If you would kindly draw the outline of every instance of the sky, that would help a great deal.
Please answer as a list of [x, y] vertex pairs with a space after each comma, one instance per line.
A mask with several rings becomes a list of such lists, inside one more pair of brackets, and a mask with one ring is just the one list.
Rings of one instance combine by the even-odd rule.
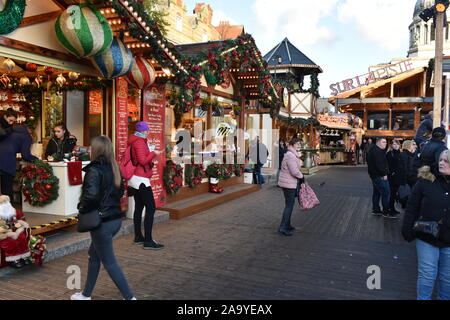
[[406, 57], [409, 45], [409, 25], [411, 24], [416, 0], [197, 0], [185, 0], [188, 12], [192, 12], [196, 2], [201, 2], [210, 4], [214, 11], [213, 24], [217, 25], [220, 20], [227, 20], [235, 24], [243, 24], [246, 32], [252, 34], [263, 56], [286, 37], [302, 52], [323, 69], [323, 73], [319, 75], [321, 96], [326, 97], [330, 96], [329, 85], [367, 72], [369, 66], [388, 62], [395, 58]]

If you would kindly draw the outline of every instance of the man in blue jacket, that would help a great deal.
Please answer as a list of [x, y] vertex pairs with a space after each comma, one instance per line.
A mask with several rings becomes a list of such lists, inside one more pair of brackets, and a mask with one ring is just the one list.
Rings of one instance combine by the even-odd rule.
[[433, 111], [430, 111], [425, 117], [423, 121], [420, 124], [418, 129], [417, 130], [414, 140], [416, 144], [419, 149], [420, 150], [423, 144], [429, 140], [433, 129]]
[[37, 159], [35, 156], [31, 155], [31, 148], [32, 140], [29, 134], [26, 126], [21, 125], [12, 128], [12, 133], [5, 138], [0, 143], [0, 193], [12, 197], [13, 191], [13, 183], [16, 173], [16, 165], [17, 161], [16, 154], [20, 152], [24, 161], [32, 161]]

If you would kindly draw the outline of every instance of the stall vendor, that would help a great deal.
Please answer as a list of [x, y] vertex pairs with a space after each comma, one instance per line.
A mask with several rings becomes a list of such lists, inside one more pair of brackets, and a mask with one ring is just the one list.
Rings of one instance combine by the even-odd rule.
[[64, 158], [64, 154], [71, 153], [76, 145], [77, 141], [75, 136], [71, 135], [64, 123], [58, 123], [54, 128], [54, 136], [49, 142], [47, 146], [45, 154], [45, 158], [50, 161], [53, 161], [55, 158], [61, 160]]

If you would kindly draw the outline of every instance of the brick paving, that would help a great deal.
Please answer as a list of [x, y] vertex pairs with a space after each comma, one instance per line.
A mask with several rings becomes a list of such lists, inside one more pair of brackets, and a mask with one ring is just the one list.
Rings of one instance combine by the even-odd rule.
[[[264, 186], [263, 190], [178, 221], [173, 220], [155, 226], [154, 237], [167, 247], [162, 251], [145, 251], [139, 246], [132, 245], [132, 234], [114, 240], [117, 256], [131, 287], [138, 299], [160, 300], [165, 299], [337, 299], [415, 299], [416, 258], [414, 245], [404, 242], [400, 234], [401, 219], [394, 221], [370, 215], [371, 186], [364, 167], [332, 167], [323, 170], [308, 179], [323, 204], [309, 212], [300, 212], [298, 206], [294, 209], [292, 224], [297, 227], [293, 237], [283, 237], [276, 232], [283, 207], [283, 197], [280, 189], [273, 184]], [[87, 249], [48, 263], [41, 268], [29, 267], [18, 272], [1, 278], [0, 299], [66, 299], [74, 292], [66, 288], [66, 268], [71, 265], [79, 265], [82, 271], [82, 284], [86, 276], [87, 264]], [[120, 295], [103, 268], [93, 294], [93, 299], [121, 299]], [[378, 265], [381, 269], [381, 290], [367, 290], [367, 267], [371, 265]]]

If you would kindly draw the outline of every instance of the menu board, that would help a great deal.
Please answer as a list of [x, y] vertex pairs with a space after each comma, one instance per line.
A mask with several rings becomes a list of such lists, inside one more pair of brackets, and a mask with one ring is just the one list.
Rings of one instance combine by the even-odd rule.
[[[143, 120], [149, 124], [150, 128], [150, 132], [148, 137], [149, 145], [156, 150], [165, 150], [165, 143], [164, 139], [165, 127], [165, 106], [166, 102], [165, 93], [165, 85], [158, 84], [154, 84], [143, 92]], [[155, 200], [156, 207], [160, 207], [165, 205], [166, 193], [163, 182], [163, 175], [165, 164], [165, 153], [159, 155], [154, 163], [153, 171], [153, 175], [151, 179], [151, 184]]]
[[124, 152], [126, 150], [128, 138], [128, 84], [126, 80], [122, 78], [116, 80], [116, 116], [115, 120], [116, 128], [116, 158], [120, 163], [120, 157]]
[[94, 91], [89, 91], [89, 114], [92, 115], [96, 114], [100, 114], [102, 113], [103, 105], [103, 98], [102, 91], [100, 90], [92, 90]]

